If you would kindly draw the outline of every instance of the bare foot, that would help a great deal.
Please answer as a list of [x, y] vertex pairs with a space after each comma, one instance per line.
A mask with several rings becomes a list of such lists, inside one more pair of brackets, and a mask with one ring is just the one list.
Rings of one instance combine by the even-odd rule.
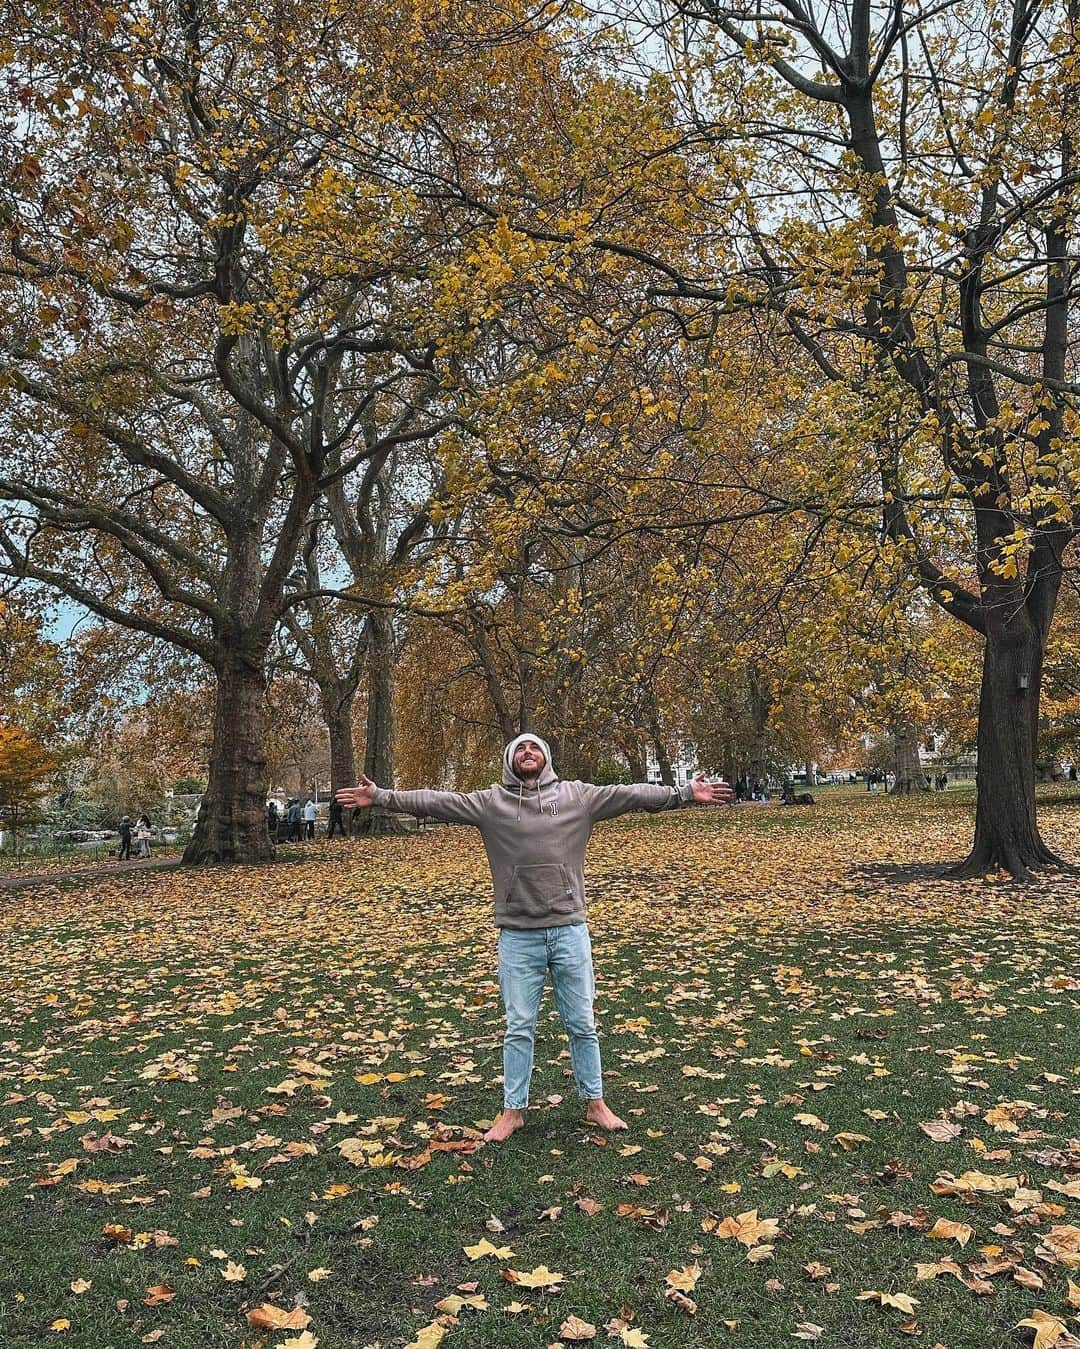
[[628, 1126], [622, 1119], [615, 1115], [602, 1099], [589, 1101], [586, 1114], [586, 1120], [590, 1123], [609, 1130], [616, 1131], [627, 1130]]
[[508, 1109], [503, 1111], [483, 1136], [485, 1142], [503, 1142], [514, 1132], [523, 1127], [525, 1122], [524, 1113], [519, 1110]]

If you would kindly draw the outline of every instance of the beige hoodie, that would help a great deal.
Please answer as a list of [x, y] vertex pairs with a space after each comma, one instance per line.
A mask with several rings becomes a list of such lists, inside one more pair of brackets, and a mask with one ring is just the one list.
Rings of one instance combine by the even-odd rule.
[[[470, 824], [479, 828], [493, 878], [495, 924], [501, 928], [532, 929], [581, 923], [586, 919], [584, 872], [585, 849], [595, 822], [632, 811], [659, 811], [688, 805], [693, 799], [690, 783], [680, 789], [648, 784], [599, 786], [579, 781], [561, 781], [553, 771], [549, 746], [531, 732], [512, 741], [504, 749], [502, 782], [472, 793], [426, 790], [404, 791], [376, 788], [375, 805], [444, 821]], [[527, 738], [542, 747], [546, 763], [535, 784], [526, 783], [513, 772], [513, 756], [518, 746]]]

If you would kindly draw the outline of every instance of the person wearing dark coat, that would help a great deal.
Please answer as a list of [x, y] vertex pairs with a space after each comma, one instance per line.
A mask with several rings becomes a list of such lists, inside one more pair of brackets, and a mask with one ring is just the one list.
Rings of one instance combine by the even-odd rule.
[[130, 860], [132, 855], [131, 849], [132, 841], [132, 823], [129, 816], [125, 814], [122, 818], [119, 825], [120, 843], [118, 855], [120, 860]]
[[344, 815], [342, 803], [335, 799], [330, 800], [327, 838], [333, 838], [336, 828], [343, 838], [347, 835], [344, 825]]
[[302, 826], [301, 807], [298, 799], [290, 799], [286, 819], [289, 826], [289, 841], [300, 841], [302, 837]]

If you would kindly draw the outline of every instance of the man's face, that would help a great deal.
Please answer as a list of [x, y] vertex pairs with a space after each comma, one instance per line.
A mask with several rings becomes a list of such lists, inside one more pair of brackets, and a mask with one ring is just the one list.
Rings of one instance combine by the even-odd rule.
[[513, 761], [513, 768], [516, 775], [523, 780], [537, 779], [545, 764], [545, 757], [537, 742], [530, 740], [524, 740], [515, 751]]

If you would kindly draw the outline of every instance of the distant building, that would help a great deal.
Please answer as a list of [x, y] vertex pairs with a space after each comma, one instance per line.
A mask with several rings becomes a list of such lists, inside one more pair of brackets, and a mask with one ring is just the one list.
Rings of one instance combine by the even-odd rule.
[[[692, 778], [697, 769], [696, 764], [690, 756], [688, 748], [680, 745], [671, 762], [675, 785], [681, 787]], [[648, 751], [646, 755], [646, 780], [653, 784], [660, 784], [662, 780], [658, 761], [652, 751]]]

